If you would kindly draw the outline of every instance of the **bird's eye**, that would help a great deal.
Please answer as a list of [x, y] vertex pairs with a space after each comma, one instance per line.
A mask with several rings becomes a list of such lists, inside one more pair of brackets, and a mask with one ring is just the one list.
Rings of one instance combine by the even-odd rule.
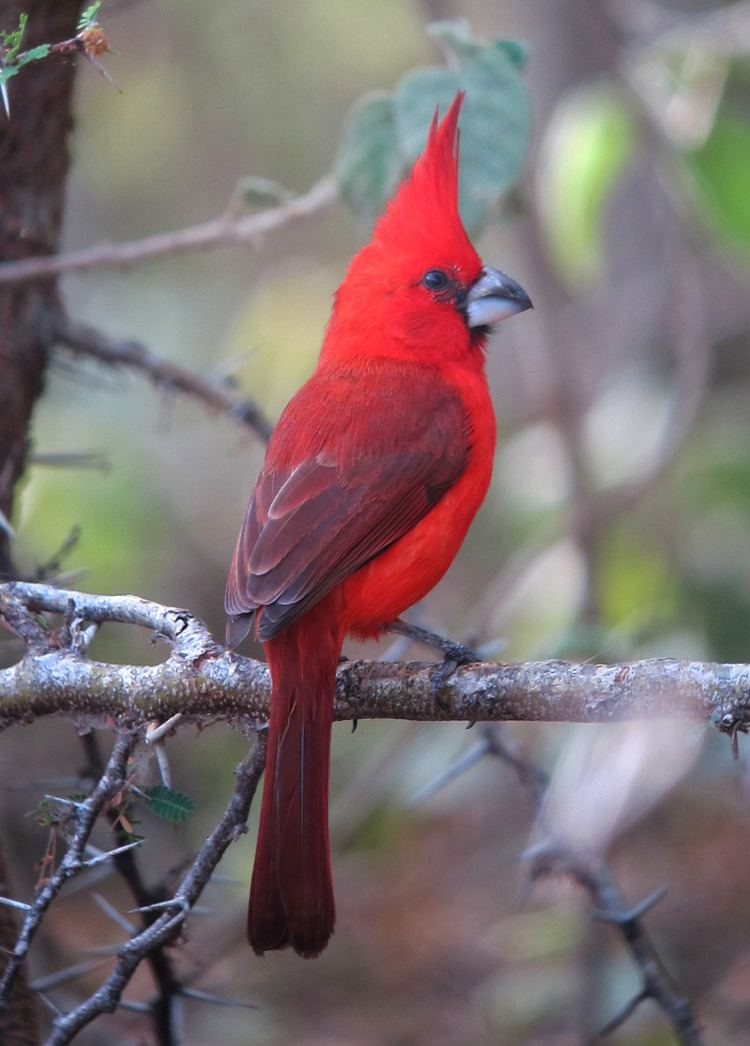
[[428, 271], [424, 276], [422, 282], [427, 289], [434, 292], [443, 290], [449, 285], [449, 276], [442, 270], [434, 269]]

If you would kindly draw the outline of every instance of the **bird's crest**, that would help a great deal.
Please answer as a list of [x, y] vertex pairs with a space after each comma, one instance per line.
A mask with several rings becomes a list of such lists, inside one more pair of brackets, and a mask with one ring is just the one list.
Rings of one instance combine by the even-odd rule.
[[372, 243], [380, 245], [403, 245], [405, 230], [412, 237], [431, 239], [451, 240], [462, 245], [469, 243], [458, 210], [459, 135], [458, 120], [464, 95], [458, 91], [443, 119], [439, 122], [437, 110], [431, 124], [425, 148], [377, 223], [373, 232]]

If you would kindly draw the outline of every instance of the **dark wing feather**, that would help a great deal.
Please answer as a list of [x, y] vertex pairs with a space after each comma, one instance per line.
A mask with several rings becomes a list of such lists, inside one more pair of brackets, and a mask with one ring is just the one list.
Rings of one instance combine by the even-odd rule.
[[380, 422], [388, 432], [377, 440], [363, 440], [365, 450], [361, 455], [341, 454], [336, 461], [329, 447], [289, 468], [276, 468], [267, 460], [256, 486], [239, 538], [228, 582], [225, 605], [239, 639], [250, 628], [250, 615], [263, 607], [258, 634], [263, 641], [271, 638], [330, 592], [340, 582], [402, 537], [431, 509], [462, 474], [468, 458], [470, 441], [465, 414], [456, 396], [444, 389], [430, 400], [430, 411], [416, 410], [405, 419], [391, 406], [384, 406]]

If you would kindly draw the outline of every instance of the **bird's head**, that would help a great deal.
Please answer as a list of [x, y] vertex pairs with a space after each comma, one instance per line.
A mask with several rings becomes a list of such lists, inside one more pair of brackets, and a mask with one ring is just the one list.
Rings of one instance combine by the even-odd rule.
[[485, 266], [467, 236], [458, 211], [458, 118], [464, 95], [458, 93], [440, 124], [435, 114], [424, 151], [375, 226], [371, 241], [355, 257], [337, 294], [323, 352], [325, 357], [393, 355], [433, 363], [465, 357], [480, 357], [487, 335], [497, 323], [532, 306], [528, 295], [516, 282], [499, 270]]

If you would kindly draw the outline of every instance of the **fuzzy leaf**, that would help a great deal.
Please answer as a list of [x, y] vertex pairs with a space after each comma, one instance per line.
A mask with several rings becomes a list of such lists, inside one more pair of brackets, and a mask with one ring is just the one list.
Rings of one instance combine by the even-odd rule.
[[345, 123], [334, 170], [342, 196], [354, 211], [369, 222], [374, 221], [397, 185], [404, 168], [404, 159], [398, 147], [394, 125], [393, 102], [387, 92], [373, 92], [366, 95], [355, 104]]
[[397, 137], [409, 163], [413, 163], [423, 148], [427, 129], [438, 104], [443, 114], [458, 89], [465, 90], [466, 96], [461, 116], [461, 160], [460, 211], [469, 234], [475, 233], [488, 222], [502, 195], [517, 182], [528, 141], [529, 115], [526, 91], [511, 60], [497, 47], [487, 46], [457, 70], [430, 68], [416, 70], [406, 75], [397, 87], [394, 96]]
[[184, 823], [195, 808], [195, 803], [190, 797], [182, 793], [170, 789], [163, 785], [156, 785], [144, 792], [148, 807], [153, 814], [163, 820], [177, 824]]
[[82, 12], [77, 25], [77, 33], [79, 34], [83, 32], [95, 22], [97, 13], [102, 5], [102, 0], [96, 0], [96, 2], [92, 3]]
[[401, 177], [424, 148], [428, 128], [437, 108], [444, 114], [459, 88], [467, 93], [461, 117], [461, 213], [469, 233], [477, 232], [492, 216], [503, 194], [516, 183], [528, 142], [529, 120], [527, 92], [518, 72], [526, 51], [513, 41], [483, 42], [472, 37], [468, 22], [459, 20], [434, 23], [428, 30], [439, 40], [453, 62], [452, 68], [428, 67], [412, 70], [403, 77], [391, 95], [383, 92], [367, 96], [355, 104], [344, 129], [335, 168], [342, 195], [356, 212], [371, 222], [382, 210]]

